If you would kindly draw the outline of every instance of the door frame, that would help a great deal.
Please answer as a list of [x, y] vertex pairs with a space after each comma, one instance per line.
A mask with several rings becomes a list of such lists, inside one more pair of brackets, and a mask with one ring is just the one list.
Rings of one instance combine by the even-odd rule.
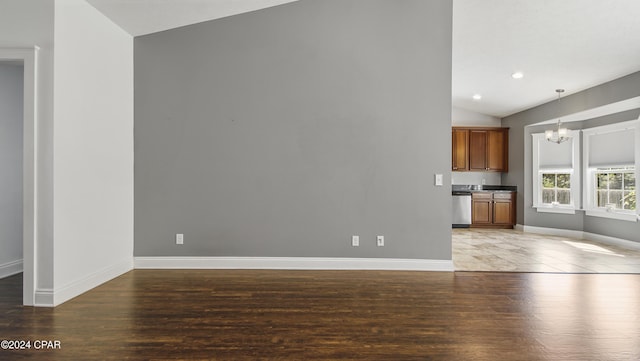
[[38, 51], [38, 46], [31, 48], [0, 48], [0, 61], [22, 61], [23, 67], [23, 202], [23, 305], [35, 305], [35, 291], [37, 283], [37, 265], [35, 261], [37, 252], [37, 197], [36, 188], [37, 170], [36, 166], [37, 162], [37, 125], [38, 113], [37, 109]]

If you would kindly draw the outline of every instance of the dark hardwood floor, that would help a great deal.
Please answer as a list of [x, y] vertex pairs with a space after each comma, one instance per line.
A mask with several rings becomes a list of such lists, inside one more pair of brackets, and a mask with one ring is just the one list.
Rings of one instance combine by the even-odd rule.
[[[21, 275], [0, 280], [0, 340], [31, 340], [31, 350], [0, 350], [0, 360], [173, 360], [177, 359], [240, 360], [640, 360], [640, 275], [481, 273], [347, 271], [184, 270], [134, 270], [54, 309], [21, 307]], [[60, 341], [61, 349], [34, 349], [34, 340]]]

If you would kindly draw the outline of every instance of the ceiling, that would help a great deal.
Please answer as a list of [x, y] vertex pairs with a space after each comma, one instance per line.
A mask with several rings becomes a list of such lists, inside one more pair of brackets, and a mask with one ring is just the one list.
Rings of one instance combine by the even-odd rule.
[[[565, 96], [640, 70], [640, 0], [454, 0], [453, 53], [453, 71], [452, 98], [454, 106], [494, 116], [503, 117], [555, 99], [557, 95], [554, 89], [561, 88], [566, 89]], [[515, 81], [510, 75], [518, 70], [524, 73], [524, 78]], [[472, 99], [473, 94], [481, 94], [483, 98], [479, 102]]]
[[134, 36], [138, 36], [166, 30], [201, 22], [252, 11], [295, 1], [298, 0], [86, 0], [93, 6], [130, 34]]
[[[498, 117], [503, 117], [556, 99], [555, 88], [566, 88], [565, 96], [640, 70], [640, 0], [454, 0], [452, 101], [455, 107]], [[95, 7], [133, 36], [142, 35], [286, 3], [297, 0], [87, 0]], [[523, 79], [515, 80], [510, 75], [517, 71], [525, 73]], [[481, 94], [482, 100], [472, 100], [473, 94]]]

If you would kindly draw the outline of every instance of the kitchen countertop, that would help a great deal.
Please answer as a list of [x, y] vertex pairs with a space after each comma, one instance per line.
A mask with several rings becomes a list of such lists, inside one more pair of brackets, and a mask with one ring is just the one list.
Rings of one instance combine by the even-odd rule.
[[517, 192], [517, 186], [503, 185], [452, 185], [452, 193], [461, 194], [466, 194], [464, 193], [470, 194], [474, 192]]

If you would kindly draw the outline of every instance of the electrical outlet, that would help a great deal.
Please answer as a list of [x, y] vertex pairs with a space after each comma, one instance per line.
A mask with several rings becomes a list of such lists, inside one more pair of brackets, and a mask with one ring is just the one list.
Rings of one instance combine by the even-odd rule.
[[352, 238], [351, 243], [353, 247], [358, 247], [359, 245], [359, 236], [357, 235], [353, 235]]
[[379, 236], [378, 235], [376, 239], [377, 241], [377, 246], [380, 247], [384, 246], [384, 236], [380, 235]]
[[176, 243], [177, 245], [181, 245], [184, 244], [184, 235], [182, 234], [176, 234]]

